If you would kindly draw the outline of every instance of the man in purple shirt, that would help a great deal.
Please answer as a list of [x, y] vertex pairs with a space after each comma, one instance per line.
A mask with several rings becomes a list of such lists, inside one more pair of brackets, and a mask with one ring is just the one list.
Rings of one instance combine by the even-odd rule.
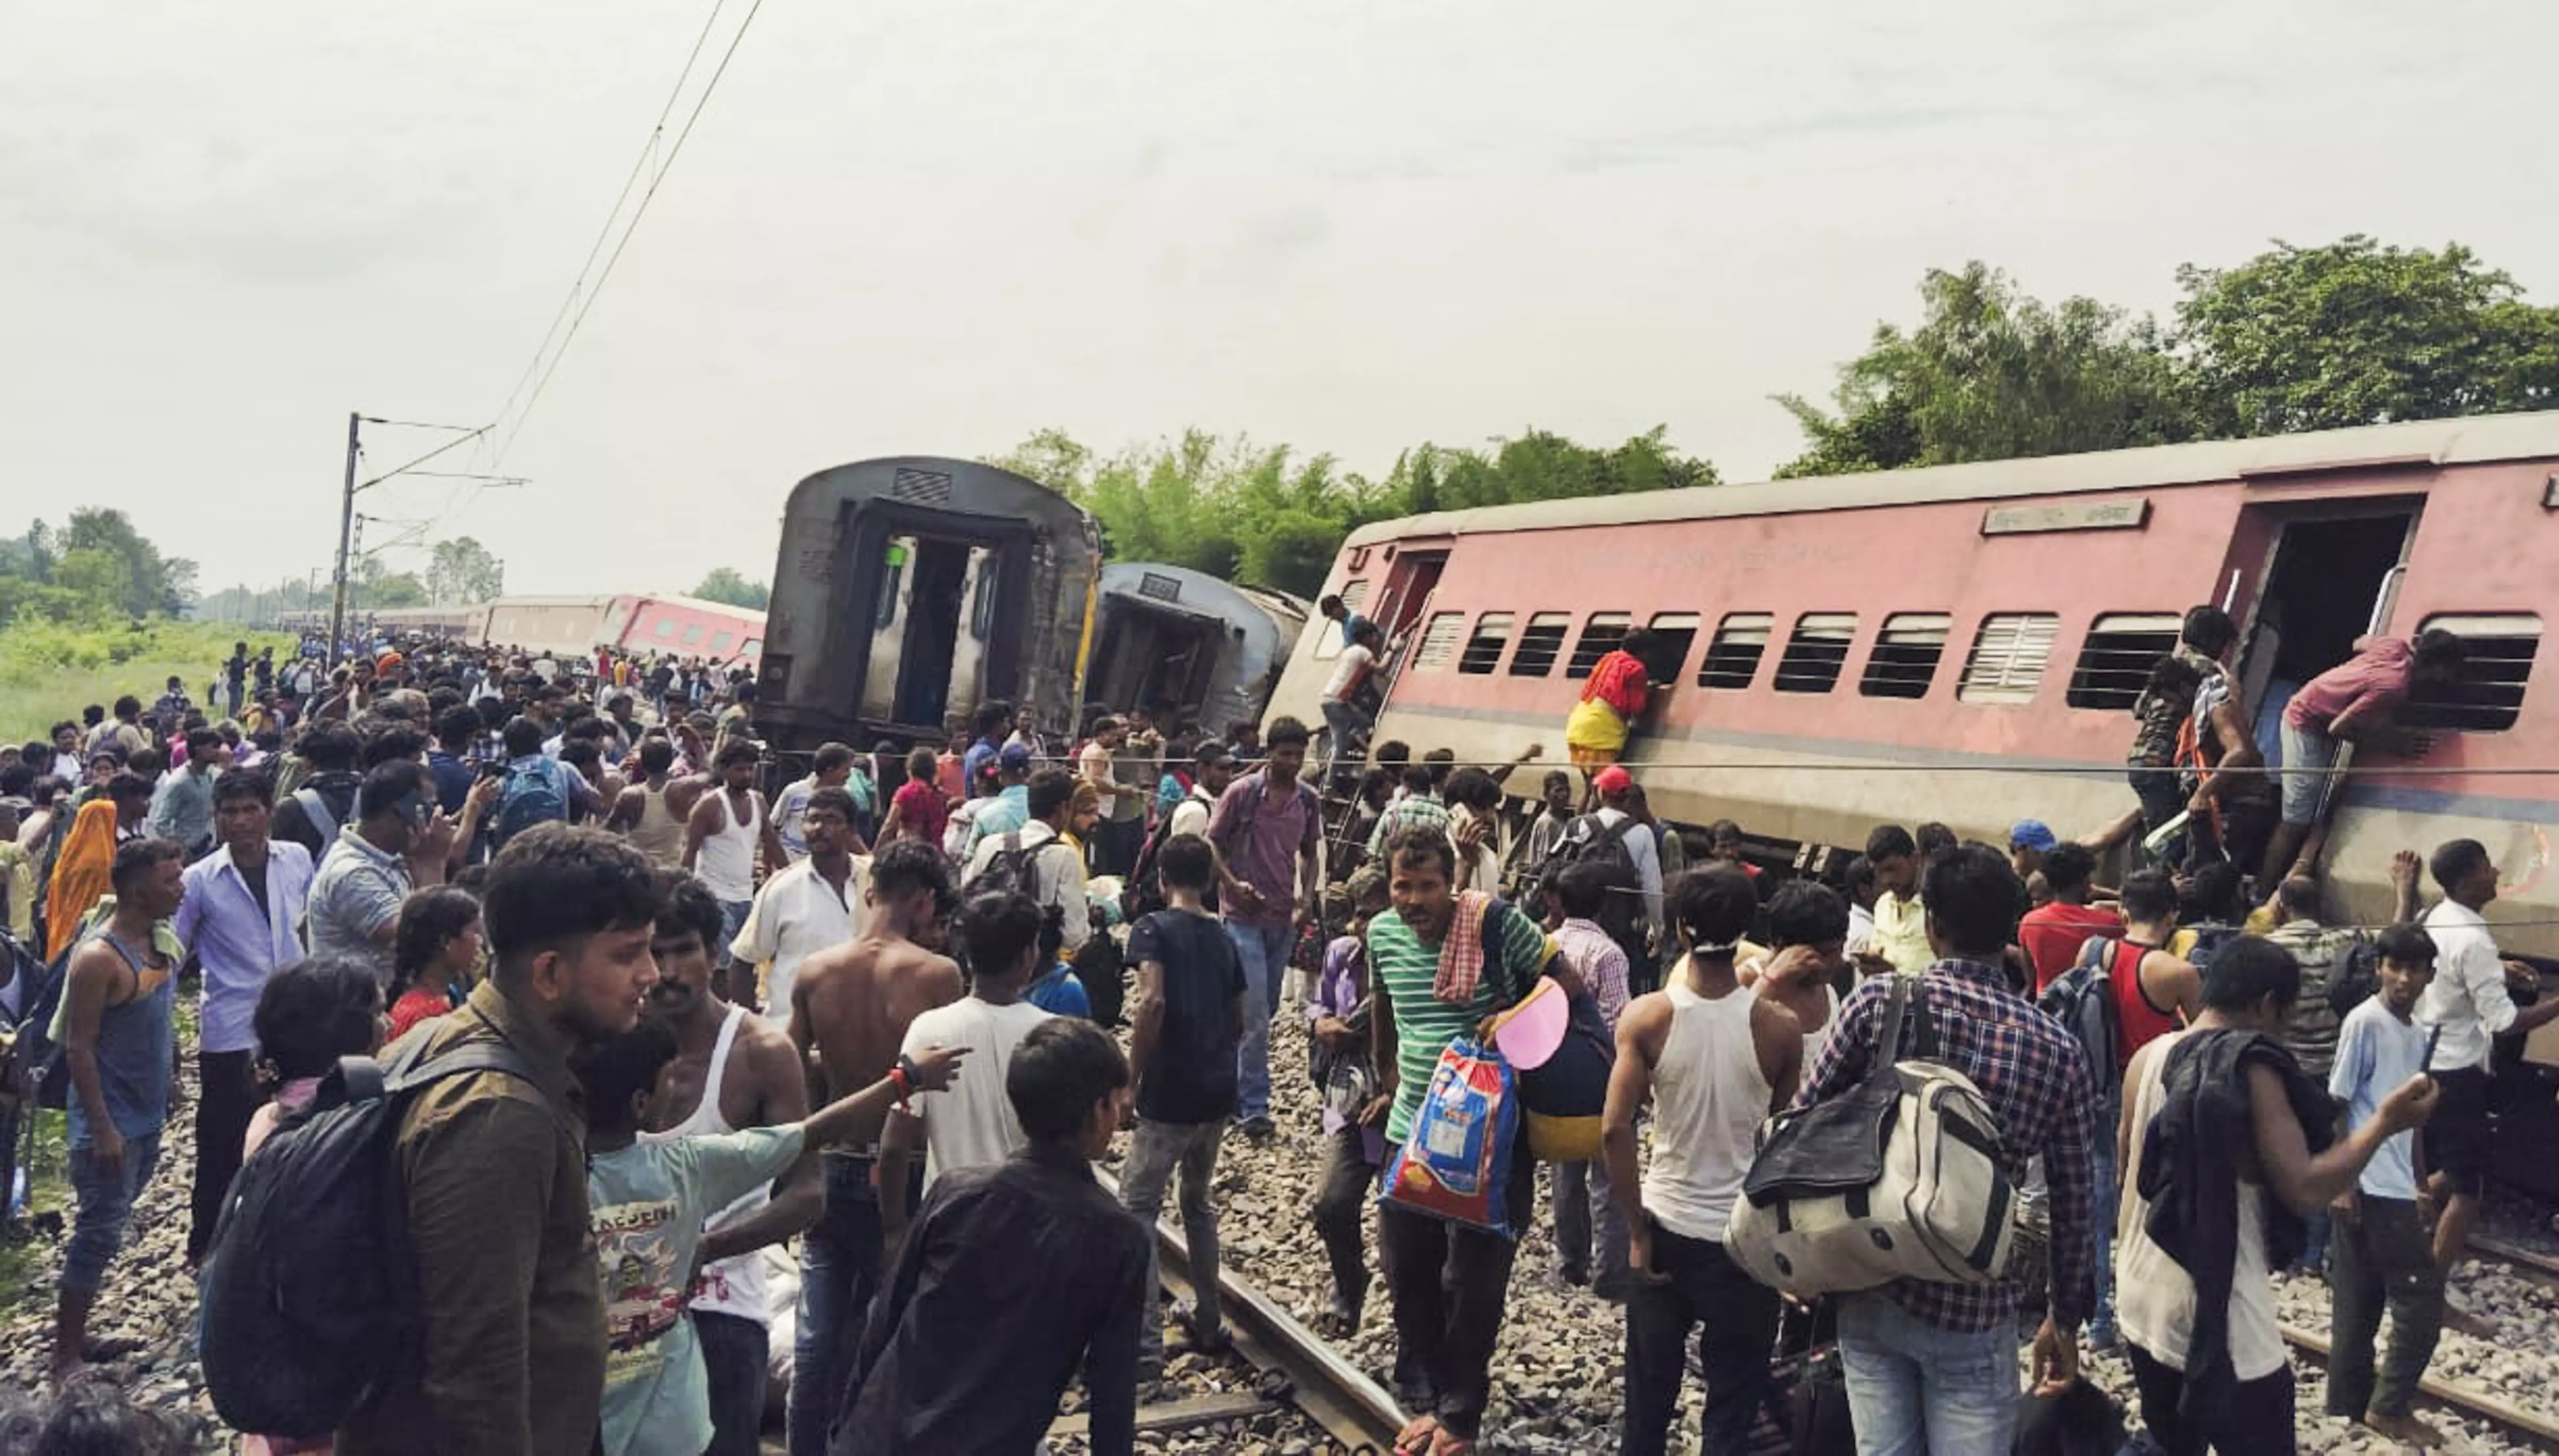
[[1271, 1018], [1277, 1014], [1280, 984], [1295, 938], [1314, 902], [1321, 809], [1313, 790], [1299, 781], [1310, 733], [1299, 720], [1285, 716], [1273, 721], [1266, 736], [1265, 768], [1230, 785], [1212, 813], [1208, 836], [1219, 853], [1222, 916], [1244, 965], [1249, 1012], [1239, 1052], [1238, 1128], [1257, 1141], [1271, 1136], [1269, 1051]]
[[187, 1258], [192, 1268], [208, 1250], [227, 1189], [241, 1162], [246, 1129], [260, 1100], [252, 1074], [255, 1008], [269, 975], [303, 957], [298, 933], [315, 873], [312, 858], [299, 843], [272, 840], [269, 780], [260, 772], [231, 769], [213, 785], [214, 824], [222, 848], [185, 869], [184, 894], [172, 928], [203, 974], [200, 1014], [200, 1092], [196, 1109], [196, 1164]]

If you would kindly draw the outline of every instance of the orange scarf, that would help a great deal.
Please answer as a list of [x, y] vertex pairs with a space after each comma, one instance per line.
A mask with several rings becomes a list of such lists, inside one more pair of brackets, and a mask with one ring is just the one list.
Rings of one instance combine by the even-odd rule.
[[81, 921], [110, 890], [112, 866], [116, 849], [117, 810], [112, 801], [102, 797], [80, 806], [54, 865], [47, 903], [48, 932], [46, 956], [49, 962], [59, 958], [72, 943]]

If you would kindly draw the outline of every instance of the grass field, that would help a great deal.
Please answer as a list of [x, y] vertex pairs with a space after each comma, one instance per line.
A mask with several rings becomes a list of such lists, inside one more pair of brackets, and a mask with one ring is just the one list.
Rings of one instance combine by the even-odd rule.
[[297, 645], [292, 637], [244, 632], [234, 624], [179, 622], [157, 618], [137, 625], [76, 628], [48, 623], [20, 623], [0, 630], [0, 741], [21, 742], [43, 737], [54, 722], [78, 718], [84, 704], [111, 705], [116, 697], [129, 692], [149, 705], [173, 672], [185, 680], [190, 697], [199, 697], [235, 641], [248, 640], [252, 651], [273, 645], [282, 660]]

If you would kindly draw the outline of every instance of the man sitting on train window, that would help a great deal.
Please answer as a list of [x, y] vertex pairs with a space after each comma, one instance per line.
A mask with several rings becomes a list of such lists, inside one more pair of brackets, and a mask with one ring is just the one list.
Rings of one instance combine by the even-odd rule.
[[2357, 643], [2355, 656], [2316, 676], [2290, 699], [2283, 714], [2281, 819], [2263, 863], [2262, 881], [2272, 885], [2291, 873], [2310, 873], [2310, 865], [2296, 863], [2329, 801], [2330, 777], [2343, 743], [2413, 758], [2422, 756], [2432, 744], [2428, 736], [2399, 726], [2395, 715], [2419, 684], [2445, 685], [2458, 681], [2466, 652], [2460, 639], [2447, 631], [2429, 630], [2416, 639], [2368, 638]]

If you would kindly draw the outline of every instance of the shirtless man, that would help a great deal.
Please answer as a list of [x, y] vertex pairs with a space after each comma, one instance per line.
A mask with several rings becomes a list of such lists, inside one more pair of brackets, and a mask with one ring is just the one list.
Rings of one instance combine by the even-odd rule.
[[[660, 1074], [648, 1125], [655, 1134], [688, 1137], [796, 1122], [809, 1115], [809, 1086], [790, 1038], [765, 1018], [720, 999], [710, 957], [720, 931], [720, 903], [698, 880], [670, 874], [649, 948], [658, 959], [658, 984], [649, 990], [649, 1008], [676, 1031], [676, 1058]], [[701, 1272], [693, 1287], [693, 1329], [710, 1382], [712, 1456], [754, 1456], [764, 1419], [764, 1385], [769, 1367], [762, 1249], [814, 1225], [825, 1206], [814, 1150], [793, 1164], [771, 1199], [762, 1188], [711, 1216], [701, 1246]]]
[[[896, 1063], [909, 1025], [919, 1013], [960, 1000], [966, 988], [957, 962], [927, 946], [942, 945], [942, 925], [959, 903], [948, 862], [936, 847], [905, 839], [884, 847], [871, 862], [864, 930], [847, 944], [821, 950], [802, 962], [790, 988], [790, 1040], [805, 1059], [814, 1050], [810, 1096], [818, 1102], [833, 1099], [830, 1088], [856, 1089], [880, 1078]], [[830, 1149], [824, 1154], [824, 1212], [804, 1242], [793, 1381], [789, 1398], [789, 1447], [794, 1456], [823, 1456], [873, 1292], [879, 1285], [883, 1242], [878, 1191], [872, 1185], [876, 1149]]]

